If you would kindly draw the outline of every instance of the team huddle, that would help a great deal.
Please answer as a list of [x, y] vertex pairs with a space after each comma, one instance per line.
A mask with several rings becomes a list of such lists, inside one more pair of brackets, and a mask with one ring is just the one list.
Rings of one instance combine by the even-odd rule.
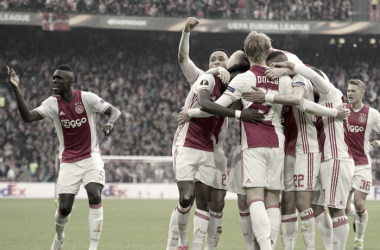
[[[222, 230], [224, 200], [227, 190], [237, 194], [241, 229], [248, 249], [274, 250], [280, 231], [283, 249], [293, 250], [298, 230], [297, 211], [301, 220], [300, 226], [306, 250], [315, 249], [315, 226], [321, 235], [325, 249], [344, 250], [349, 232], [347, 216], [354, 216], [356, 233], [354, 249], [363, 249], [363, 241], [368, 219], [365, 203], [372, 181], [369, 137], [372, 130], [380, 132], [380, 113], [361, 102], [366, 88], [360, 80], [349, 80], [347, 95], [349, 104], [344, 104], [343, 95], [329, 80], [327, 75], [316, 68], [306, 65], [294, 54], [272, 48], [270, 39], [267, 35], [253, 31], [245, 39], [243, 49], [235, 51], [232, 55], [222, 49], [212, 51], [209, 61], [209, 70], [205, 72], [197, 67], [189, 58], [189, 32], [199, 24], [197, 18], [188, 18], [180, 41], [178, 59], [184, 74], [191, 87], [183, 108], [178, 117], [179, 125], [174, 136], [172, 152], [175, 177], [179, 193], [179, 200], [171, 215], [166, 250], [187, 250], [191, 246], [186, 236], [192, 204], [196, 201], [192, 250], [200, 250], [205, 242], [205, 250], [216, 249]], [[61, 161], [57, 185], [59, 206], [55, 213], [55, 233], [50, 250], [62, 250], [65, 235], [64, 230], [69, 220], [74, 200], [81, 184], [85, 187], [89, 202], [90, 250], [97, 249], [103, 225], [103, 209], [101, 201], [101, 192], [105, 183], [104, 163], [101, 159], [96, 134], [95, 112], [110, 116], [108, 122], [102, 126], [102, 132], [107, 138], [121, 114], [119, 110], [95, 94], [73, 89], [75, 75], [69, 65], [60, 65], [52, 77], [53, 95], [36, 108], [30, 111], [19, 87], [19, 80], [14, 69], [7, 68], [8, 81], [14, 90], [20, 115], [26, 123], [49, 118], [53, 120], [60, 144], [59, 157]], [[236, 145], [229, 173], [223, 145], [228, 135], [228, 117], [236, 119], [240, 127], [240, 140]], [[374, 140], [371, 145], [379, 147], [380, 141]]]
[[[201, 250], [205, 240], [205, 250], [216, 249], [222, 229], [224, 199], [227, 190], [237, 194], [241, 228], [248, 250], [257, 249], [266, 250], [275, 249], [277, 239], [280, 232], [283, 249], [294, 249], [298, 230], [297, 211], [301, 220], [300, 226], [306, 250], [315, 249], [315, 229], [316, 225], [322, 238], [325, 249], [345, 249], [349, 231], [347, 216], [355, 216], [354, 229], [356, 233], [353, 249], [363, 249], [363, 241], [368, 219], [365, 203], [372, 181], [369, 137], [372, 130], [380, 132], [380, 113], [361, 102], [366, 88], [362, 81], [354, 79], [349, 81], [347, 90], [348, 104], [344, 104], [344, 94], [331, 83], [325, 73], [304, 63], [295, 54], [272, 48], [271, 41], [267, 35], [253, 31], [245, 39], [243, 48], [230, 55], [224, 49], [215, 49], [210, 55], [209, 70], [205, 72], [198, 68], [189, 58], [189, 33], [200, 22], [195, 18], [188, 18], [180, 41], [178, 57], [180, 65], [191, 88], [178, 119], [179, 125], [174, 136], [172, 153], [175, 176], [179, 192], [179, 200], [170, 218], [167, 250]], [[227, 162], [223, 152], [223, 143], [227, 136], [227, 117], [235, 118], [240, 125], [240, 141], [234, 152], [229, 174], [227, 175]], [[193, 238], [191, 248], [187, 236], [189, 213], [195, 199], [196, 203]], [[374, 140], [371, 145], [379, 147], [379, 141]], [[354, 204], [350, 203], [354, 194]]]

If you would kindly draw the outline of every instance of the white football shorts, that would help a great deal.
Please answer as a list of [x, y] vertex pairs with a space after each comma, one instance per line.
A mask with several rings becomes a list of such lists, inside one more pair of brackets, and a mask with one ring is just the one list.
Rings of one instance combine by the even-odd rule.
[[307, 153], [309, 154], [285, 155], [284, 178], [284, 191], [314, 191], [316, 186], [317, 180], [319, 174], [321, 163], [321, 153]]
[[352, 189], [368, 194], [370, 193], [370, 189], [372, 184], [372, 164], [371, 162], [367, 165], [361, 165], [355, 166], [354, 174], [352, 182]]
[[230, 170], [228, 180], [228, 191], [234, 193], [236, 193], [242, 195], [246, 195], [246, 192], [242, 185], [242, 175], [241, 154], [241, 145], [237, 145], [234, 151], [230, 167]]
[[346, 207], [347, 200], [351, 186], [355, 167], [352, 159], [342, 160], [334, 159], [330, 159], [321, 163], [320, 176], [321, 189], [317, 192], [315, 192], [312, 199], [312, 203], [318, 205], [340, 209], [345, 209]]
[[196, 182], [199, 181], [211, 187], [213, 187], [216, 171], [214, 155], [214, 152], [205, 151], [192, 148], [188, 147], [180, 146], [173, 145], [173, 151], [172, 149], [173, 159], [173, 165], [175, 176], [176, 181], [192, 181]]
[[280, 148], [256, 147], [258, 148], [247, 148], [241, 152], [242, 156], [243, 172], [243, 182], [242, 184], [244, 188], [255, 187], [263, 187], [270, 190], [282, 190], [284, 183], [283, 177], [284, 161], [284, 149]]
[[227, 190], [228, 177], [227, 166], [227, 160], [224, 153], [223, 147], [215, 147], [214, 150], [216, 173], [214, 179], [213, 187], [214, 189]]
[[57, 185], [57, 193], [60, 194], [68, 193], [77, 195], [79, 191], [81, 182], [84, 187], [91, 182], [98, 183], [104, 186], [105, 184], [105, 178], [104, 163], [99, 155], [94, 155], [89, 158], [77, 162], [69, 163], [61, 163], [59, 173]]

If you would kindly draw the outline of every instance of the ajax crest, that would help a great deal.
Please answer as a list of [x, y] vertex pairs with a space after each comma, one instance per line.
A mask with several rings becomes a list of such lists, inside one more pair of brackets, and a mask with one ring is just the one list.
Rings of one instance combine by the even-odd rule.
[[75, 112], [79, 114], [83, 113], [84, 109], [85, 108], [81, 105], [77, 105], [75, 108]]
[[365, 123], [366, 121], [366, 117], [364, 116], [360, 116], [359, 119], [360, 124], [361, 123]]

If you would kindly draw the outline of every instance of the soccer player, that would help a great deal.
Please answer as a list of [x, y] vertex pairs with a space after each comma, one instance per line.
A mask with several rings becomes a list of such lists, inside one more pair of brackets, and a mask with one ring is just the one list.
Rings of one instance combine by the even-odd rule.
[[[226, 118], [224, 122], [220, 121], [214, 132], [214, 139], [215, 143], [214, 148], [216, 171], [213, 187], [211, 191], [210, 214], [209, 224], [207, 232], [206, 250], [211, 250], [215, 248], [218, 242], [219, 236], [221, 232], [221, 226], [224, 204], [224, 198], [226, 194], [227, 162], [222, 146], [225, 140], [227, 132], [227, 127], [228, 123]], [[189, 57], [189, 41], [190, 31], [194, 29], [200, 22], [194, 17], [189, 17], [186, 22], [179, 45], [178, 60], [184, 74], [191, 87], [199, 76], [203, 75], [205, 72], [196, 66]], [[182, 221], [182, 225], [178, 228], [176, 207], [172, 213], [169, 228], [169, 232], [167, 246], [167, 250], [174, 249], [180, 239], [179, 249], [186, 249], [188, 242], [186, 233], [187, 231], [187, 223], [189, 216], [189, 212], [183, 216], [186, 221]], [[211, 53], [209, 61], [209, 70], [205, 73], [211, 73], [220, 75], [220, 79], [225, 82], [229, 82], [229, 74], [225, 69], [229, 55], [224, 49], [216, 49]]]
[[[194, 232], [192, 245], [191, 249], [196, 250], [201, 249], [210, 219], [210, 215], [208, 206], [210, 199], [211, 188], [213, 185], [216, 172], [214, 154], [214, 145], [212, 137], [219, 122], [224, 122], [224, 117], [213, 117], [196, 118], [182, 124], [178, 127], [174, 138], [172, 154], [173, 156], [173, 163], [176, 180], [180, 196], [178, 204], [176, 208], [176, 216], [180, 237], [182, 232], [181, 227], [187, 226], [188, 214], [195, 195], [197, 208], [195, 212], [194, 221]], [[218, 78], [210, 74], [203, 74], [199, 78], [193, 85], [186, 99], [185, 104], [186, 108], [197, 108], [206, 103], [219, 98], [224, 91], [225, 87]], [[259, 112], [251, 110], [244, 110], [241, 114], [242, 119], [252, 122], [256, 122], [257, 118], [261, 119], [262, 115]], [[225, 115], [231, 117], [235, 116], [235, 111], [231, 109]], [[188, 246], [183, 244], [182, 249]], [[172, 247], [176, 247], [172, 243]]]
[[[366, 198], [370, 191], [372, 180], [372, 175], [371, 170], [372, 160], [369, 153], [370, 147], [369, 137], [372, 130], [376, 131], [378, 134], [380, 131], [380, 113], [376, 110], [362, 103], [362, 101], [365, 91], [365, 84], [361, 81], [357, 79], [351, 79], [348, 86], [347, 95], [349, 103], [347, 106], [352, 112], [348, 118], [349, 130], [349, 142], [354, 160], [355, 164], [354, 177], [353, 175], [352, 185], [347, 204], [346, 211], [347, 216], [353, 216], [355, 219], [355, 227], [356, 235], [353, 249], [363, 249], [364, 234], [368, 223], [368, 213], [366, 209]], [[378, 141], [374, 141], [371, 145], [378, 147], [379, 145]], [[351, 203], [352, 195], [354, 195], [354, 205]]]
[[[281, 207], [282, 221], [281, 228], [282, 242], [284, 249], [293, 249], [295, 244], [295, 237], [297, 233], [297, 219], [296, 208], [300, 211], [301, 221], [301, 227], [306, 249], [315, 249], [315, 225], [313, 209], [311, 207], [311, 200], [313, 191], [317, 183], [321, 159], [317, 133], [313, 120], [313, 115], [303, 112], [303, 110], [319, 116], [324, 115], [334, 117], [345, 118], [350, 112], [341, 106], [339, 110], [327, 108], [317, 104], [310, 106], [314, 101], [313, 87], [310, 81], [298, 74], [292, 77], [293, 85], [292, 95], [280, 96], [274, 96], [274, 103], [278, 103], [291, 106], [284, 106], [283, 111], [285, 134], [285, 151], [284, 184], [285, 188], [282, 194]], [[243, 98], [248, 101], [260, 103], [265, 102], [265, 94], [256, 88], [257, 92], [251, 92], [243, 93]], [[268, 66], [273, 62], [282, 62], [287, 60], [286, 55], [280, 51], [273, 51], [267, 59]], [[303, 98], [311, 101], [302, 106], [296, 106], [302, 103]]]
[[49, 97], [36, 109], [30, 111], [23, 97], [19, 87], [19, 80], [14, 70], [7, 67], [8, 82], [13, 86], [20, 114], [22, 118], [25, 122], [32, 122], [48, 118], [53, 120], [60, 144], [59, 157], [61, 161], [57, 185], [59, 198], [59, 207], [55, 213], [55, 227], [56, 231], [51, 250], [61, 250], [64, 240], [64, 229], [69, 219], [75, 197], [82, 183], [86, 189], [89, 201], [89, 206], [90, 250], [97, 249], [102, 228], [103, 220], [103, 209], [101, 201], [101, 192], [105, 183], [105, 179], [104, 164], [100, 157], [100, 152], [97, 141], [95, 119], [95, 112], [102, 113], [110, 116], [109, 120], [102, 128], [103, 135], [107, 137], [111, 132], [115, 123], [120, 116], [121, 112], [117, 109], [93, 93], [73, 89], [75, 76], [72, 70], [68, 65], [60, 65], [54, 73], [52, 80], [52, 87], [54, 96]]
[[[279, 200], [279, 192], [282, 188], [281, 179], [283, 169], [284, 149], [284, 137], [281, 124], [281, 105], [266, 106], [262, 104], [250, 103], [242, 99], [243, 111], [235, 111], [235, 117], [240, 119], [240, 114], [248, 109], [260, 110], [264, 115], [264, 121], [259, 125], [242, 121], [241, 126], [242, 140], [242, 152], [243, 186], [246, 190], [247, 196], [247, 201], [249, 208], [253, 231], [262, 250], [271, 250], [271, 225], [264, 204], [264, 198], [266, 207], [274, 206], [278, 206]], [[279, 80], [273, 81], [267, 80], [265, 76], [266, 63], [266, 59], [270, 52], [271, 46], [270, 39], [264, 34], [253, 31], [247, 37], [244, 43], [244, 49], [250, 63], [251, 69], [245, 73], [237, 75], [230, 83], [227, 90], [219, 100], [215, 103], [208, 102], [206, 105], [202, 105], [202, 110], [214, 115], [222, 115], [229, 116], [229, 109], [225, 108], [234, 102], [240, 99], [243, 92], [251, 90], [251, 86], [259, 86], [276, 95], [282, 94], [286, 94], [291, 86], [291, 79], [288, 77], [284, 77]]]
[[[312, 199], [312, 204], [318, 205], [319, 209], [326, 205], [329, 209], [333, 224], [333, 242], [328, 247], [328, 249], [340, 250], [345, 248], [346, 243], [349, 231], [348, 222], [345, 211], [348, 196], [354, 171], [354, 163], [348, 142], [348, 128], [347, 121], [336, 118], [328, 117], [321, 117], [319, 126], [323, 148], [322, 160], [320, 172], [320, 179], [322, 187], [319, 191], [319, 195], [314, 195]], [[327, 107], [334, 108], [342, 104], [343, 94], [324, 78], [319, 70], [309, 68], [301, 63], [284, 62], [273, 64], [274, 67], [279, 67], [288, 68], [310, 80], [315, 86], [319, 92], [319, 104]], [[264, 99], [274, 100], [276, 97], [266, 95]], [[313, 211], [317, 214], [325, 210], [316, 212], [315, 207]]]

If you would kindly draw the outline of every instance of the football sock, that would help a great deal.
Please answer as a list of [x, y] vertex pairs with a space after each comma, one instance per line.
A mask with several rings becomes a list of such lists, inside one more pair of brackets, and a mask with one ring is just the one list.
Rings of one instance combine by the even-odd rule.
[[279, 206], [269, 206], [271, 207], [267, 207], [266, 209], [270, 223], [271, 229], [271, 241], [272, 249], [274, 250], [277, 242], [278, 236], [280, 229], [281, 220], [280, 217], [280, 211]]
[[322, 238], [324, 246], [326, 250], [332, 250], [333, 248], [333, 224], [330, 216], [323, 210], [323, 211], [318, 214], [314, 214], [315, 222]]
[[181, 246], [186, 246], [188, 245], [187, 232], [188, 223], [190, 215], [191, 206], [184, 208], [181, 207], [179, 203], [178, 202], [176, 209], [176, 218], [178, 227], [179, 237], [180, 242], [179, 242]]
[[298, 228], [297, 213], [293, 213], [295, 214], [286, 215], [282, 215], [281, 218], [281, 236], [283, 248], [285, 250], [293, 250], [295, 246], [297, 235]]
[[102, 229], [103, 221], [103, 208], [101, 203], [97, 205], [90, 205], [89, 217], [88, 218], [89, 222], [90, 236], [90, 245], [89, 250], [96, 250], [98, 245]]
[[247, 245], [247, 250], [253, 250], [254, 248], [254, 244], [253, 239], [254, 239], [251, 220], [249, 209], [244, 210], [240, 210], [239, 208], [239, 213], [240, 215], [239, 220], [241, 228], [245, 241]]
[[357, 210], [355, 217], [356, 230], [356, 234], [355, 241], [362, 241], [363, 243], [364, 238], [364, 234], [367, 226], [368, 220], [368, 213], [365, 207], [364, 210], [359, 212]]
[[334, 250], [342, 250], [346, 249], [346, 244], [349, 232], [349, 228], [348, 221], [346, 216], [340, 216], [342, 217], [337, 217], [332, 219], [333, 223], [333, 242]]
[[306, 250], [314, 250], [315, 248], [315, 222], [313, 210], [312, 208], [307, 209], [307, 210], [300, 212], [300, 216], [301, 220], [300, 225], [304, 241], [306, 248]]
[[266, 211], [263, 200], [259, 199], [254, 199], [256, 200], [251, 200], [248, 205], [249, 207], [252, 224], [252, 227], [253, 231], [261, 250], [270, 250], [272, 249], [271, 244], [271, 240], [270, 236], [271, 232], [271, 227], [267, 212]]
[[171, 215], [169, 227], [168, 237], [167, 246], [166, 250], [176, 250], [176, 247], [178, 243], [179, 237], [178, 228], [178, 224], [176, 218], [176, 209], [174, 209]]
[[69, 221], [70, 215], [70, 214], [67, 216], [62, 216], [59, 211], [59, 209], [57, 209], [55, 213], [55, 227], [57, 235], [57, 239], [61, 241], [63, 240], [63, 232], [68, 221]]
[[350, 210], [347, 214], [346, 212], [346, 216], [351, 216], [355, 217], [356, 212], [355, 214], [355, 208], [354, 204], [351, 203], [350, 206]]
[[196, 209], [194, 217], [194, 229], [192, 245], [191, 249], [194, 250], [201, 250], [205, 236], [206, 236], [209, 222], [209, 216], [210, 216], [209, 212], [204, 211], [197, 209]]
[[219, 213], [214, 212], [210, 210], [209, 211], [210, 214], [209, 221], [207, 232], [206, 246], [204, 250], [213, 250], [217, 246], [219, 238], [222, 228], [221, 229], [222, 224], [222, 220], [223, 212]]

